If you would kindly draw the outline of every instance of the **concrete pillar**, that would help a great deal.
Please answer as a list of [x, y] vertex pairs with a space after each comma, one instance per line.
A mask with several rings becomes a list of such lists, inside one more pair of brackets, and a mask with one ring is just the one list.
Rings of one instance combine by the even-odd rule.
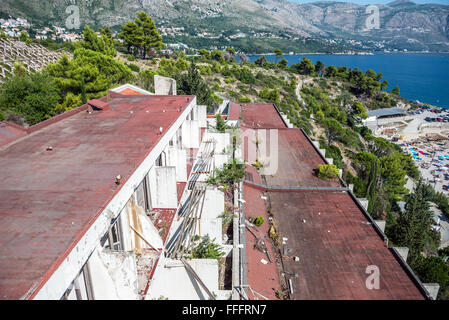
[[325, 160], [326, 160], [328, 164], [333, 164], [333, 160], [334, 162], [333, 158], [325, 158]]
[[386, 221], [382, 220], [377, 220], [373, 221], [375, 222], [377, 226], [381, 229], [382, 232], [385, 232]]
[[401, 257], [404, 261], [407, 261], [409, 250], [409, 248], [407, 247], [394, 247], [394, 248], [396, 251]]
[[436, 300], [437, 297], [439, 292], [440, 286], [438, 283], [424, 283], [423, 285], [429, 293], [430, 296], [432, 300]]
[[155, 94], [158, 95], [175, 95], [177, 94], [176, 81], [173, 79], [157, 75], [155, 75], [154, 78]]
[[224, 193], [220, 191], [216, 188], [212, 189], [206, 189], [204, 202], [202, 206], [202, 215], [199, 221], [199, 226], [196, 228], [198, 236], [203, 237], [208, 234], [211, 239], [215, 239], [218, 244], [222, 245], [223, 236], [222, 233], [222, 218], [218, 218], [225, 211], [224, 202]]
[[342, 178], [343, 172], [343, 170], [342, 169], [338, 169], [338, 173], [340, 178]]
[[348, 187], [351, 192], [355, 191], [354, 190], [354, 185], [353, 184], [349, 184]]

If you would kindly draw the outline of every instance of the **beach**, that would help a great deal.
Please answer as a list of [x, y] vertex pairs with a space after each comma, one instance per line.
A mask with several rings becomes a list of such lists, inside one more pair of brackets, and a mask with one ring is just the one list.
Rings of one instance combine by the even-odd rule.
[[430, 183], [434, 186], [436, 191], [441, 192], [447, 195], [449, 194], [449, 178], [449, 122], [431, 122], [424, 120], [427, 118], [433, 118], [446, 115], [448, 113], [436, 114], [427, 110], [422, 113], [399, 118], [385, 119], [382, 124], [379, 123], [377, 127], [373, 132], [375, 136], [383, 137], [388, 139], [399, 145], [403, 151], [411, 155], [422, 175], [425, 181]]

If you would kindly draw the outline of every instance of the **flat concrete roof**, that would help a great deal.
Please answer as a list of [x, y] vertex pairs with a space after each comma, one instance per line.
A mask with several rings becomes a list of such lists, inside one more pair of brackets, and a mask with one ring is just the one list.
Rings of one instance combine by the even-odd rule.
[[[247, 111], [243, 107], [242, 122], [248, 128], [278, 128], [279, 167], [275, 174], [262, 176], [251, 166], [246, 169], [244, 189], [245, 209], [245, 216], [264, 215], [271, 209], [274, 218], [279, 224], [278, 229], [281, 239], [287, 238], [285, 246], [293, 251], [286, 256], [280, 247], [282, 263], [277, 265], [283, 267], [277, 271], [285, 271], [285, 280], [291, 279], [293, 286], [292, 299], [421, 299], [425, 299], [426, 295], [414, 277], [408, 273], [408, 269], [395, 256], [369, 218], [338, 179], [324, 180], [317, 178], [313, 171], [320, 164], [325, 164], [324, 160], [304, 133], [299, 129], [286, 129], [284, 124], [273, 105], [251, 105]], [[267, 265], [261, 264], [250, 235], [247, 234], [248, 283], [259, 291], [271, 294], [273, 287], [272, 273]], [[368, 266], [378, 266], [380, 273], [380, 290], [367, 290], [366, 283]], [[266, 196], [264, 206], [262, 205], [261, 196]], [[299, 261], [294, 261], [293, 256], [299, 257]]]
[[0, 146], [1, 146], [21, 137], [27, 134], [26, 128], [20, 126], [10, 122], [0, 122]]
[[[247, 273], [248, 282], [253, 290], [271, 300], [276, 300], [276, 293], [280, 286], [280, 282], [276, 256], [276, 249], [270, 240], [268, 236], [270, 226], [268, 222], [269, 218], [264, 199], [263, 200], [264, 192], [245, 184], [244, 189], [244, 197], [245, 201], [244, 208], [246, 218], [263, 216], [266, 222], [262, 226], [252, 228], [251, 232], [246, 229], [246, 251]], [[257, 241], [262, 239], [266, 244], [270, 257], [266, 254], [255, 248]], [[250, 289], [248, 292], [250, 299], [261, 299], [260, 295], [255, 298]]]
[[343, 187], [338, 179], [327, 180], [323, 180], [317, 177], [315, 171], [318, 165], [326, 163], [321, 156], [300, 129], [278, 129], [278, 167], [277, 172], [273, 175], [269, 175], [265, 176], [266, 184], [270, 186], [305, 187]]
[[[32, 132], [0, 148], [0, 273], [0, 299], [17, 299], [29, 297], [38, 285], [46, 281], [88, 229], [111, 200], [162, 137], [158, 128], [169, 129], [192, 100], [194, 96], [130, 96], [111, 92], [108, 109], [89, 113], [81, 110], [66, 117], [59, 117], [46, 123]], [[114, 179], [119, 173], [122, 177], [122, 184], [117, 186]], [[54, 150], [48, 151], [49, 146]]]
[[[366, 218], [360, 209], [347, 192], [334, 192], [311, 191], [307, 192], [268, 192], [273, 213], [279, 223], [279, 230], [282, 236], [288, 238], [286, 246], [292, 250], [291, 255], [299, 257], [299, 262], [289, 259], [283, 259], [285, 271], [298, 275], [297, 279], [291, 276], [293, 287], [293, 299], [298, 300], [320, 299], [339, 300], [351, 299], [360, 300], [424, 299], [424, 295], [406, 272]], [[380, 274], [380, 290], [369, 290], [366, 285], [366, 279], [370, 276], [366, 272], [367, 266], [378, 266]]]
[[241, 108], [242, 123], [241, 126], [243, 127], [257, 129], [282, 128], [287, 128], [281, 116], [278, 112], [273, 104], [240, 104]]

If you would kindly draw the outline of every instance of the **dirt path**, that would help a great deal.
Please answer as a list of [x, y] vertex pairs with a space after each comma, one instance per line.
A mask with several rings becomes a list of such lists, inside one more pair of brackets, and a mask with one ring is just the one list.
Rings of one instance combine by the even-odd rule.
[[315, 79], [311, 78], [307, 78], [309, 79], [302, 80], [300, 79], [297, 84], [296, 89], [296, 94], [298, 101], [302, 104], [304, 104], [302, 97], [300, 94], [300, 91], [304, 85], [305, 84], [312, 82]]

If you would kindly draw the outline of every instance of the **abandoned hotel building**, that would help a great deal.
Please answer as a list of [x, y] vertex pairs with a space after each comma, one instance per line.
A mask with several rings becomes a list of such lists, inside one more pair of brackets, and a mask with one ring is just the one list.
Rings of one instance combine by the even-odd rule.
[[[216, 119], [213, 114], [208, 115], [206, 106], [197, 105], [196, 96], [176, 96], [176, 81], [156, 76], [154, 94], [128, 84], [112, 90], [106, 96], [28, 128], [8, 122], [0, 122], [0, 299], [188, 299], [230, 299], [234, 300], [295, 299], [435, 299], [439, 285], [421, 283], [406, 263], [408, 248], [390, 248], [383, 231], [386, 222], [372, 220], [366, 209], [366, 200], [356, 198], [342, 179], [320, 180], [312, 173], [317, 165], [332, 162], [302, 130], [292, 126], [288, 119], [272, 104], [238, 104], [225, 100], [217, 111], [233, 130], [222, 133], [215, 129]], [[260, 130], [274, 131], [267, 141], [278, 146], [278, 169], [269, 174], [252, 165], [247, 146], [255, 143], [254, 139], [242, 138], [237, 145], [232, 132], [239, 132], [244, 138], [248, 132]], [[209, 182], [209, 176], [234, 158], [247, 162], [244, 178], [229, 192]], [[193, 247], [207, 237], [221, 247], [222, 259], [200, 259], [187, 255]], [[378, 271], [378, 278], [370, 285], [371, 267]], [[261, 216], [266, 222], [256, 227], [251, 218]], [[258, 149], [262, 141], [256, 137]]]

